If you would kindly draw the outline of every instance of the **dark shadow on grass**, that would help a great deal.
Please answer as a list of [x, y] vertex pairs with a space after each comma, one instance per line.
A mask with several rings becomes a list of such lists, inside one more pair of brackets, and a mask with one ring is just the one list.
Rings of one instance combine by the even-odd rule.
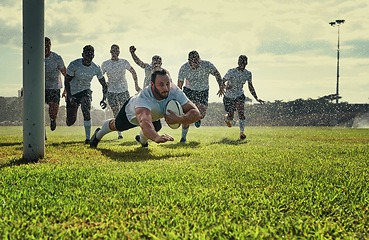
[[10, 142], [8, 143], [0, 143], [0, 147], [11, 146], [21, 145], [24, 143], [22, 142]]
[[223, 139], [217, 142], [211, 143], [212, 144], [218, 144], [233, 145], [239, 145], [246, 144], [249, 142], [246, 140], [232, 140], [225, 138], [223, 138]]
[[[189, 154], [184, 154], [172, 153], [159, 156], [156, 156], [152, 154], [150, 148], [144, 148], [139, 146], [133, 150], [125, 151], [114, 151], [110, 149], [101, 149], [97, 148], [97, 150], [107, 157], [113, 160], [121, 162], [136, 162], [152, 160], [160, 160], [165, 158], [176, 157], [187, 157], [191, 155]], [[137, 141], [133, 144], [127, 145], [131, 142], [126, 142], [122, 145], [126, 146], [137, 145]]]
[[0, 169], [8, 167], [24, 165], [28, 164], [32, 164], [37, 163], [41, 160], [43, 159], [32, 160], [32, 161], [25, 159], [23, 157], [21, 158], [15, 159], [3, 164], [0, 163]]
[[196, 148], [199, 144], [200, 146], [200, 142], [191, 141], [191, 142], [182, 143], [178, 142], [177, 143], [167, 144], [161, 145], [161, 147], [166, 148], [172, 149], [183, 148]]

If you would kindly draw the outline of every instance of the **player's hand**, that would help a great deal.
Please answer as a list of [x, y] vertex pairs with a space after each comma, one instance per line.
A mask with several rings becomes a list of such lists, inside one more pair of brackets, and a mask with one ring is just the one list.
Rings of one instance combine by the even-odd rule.
[[157, 143], [164, 143], [168, 141], [174, 141], [174, 138], [167, 134], [163, 134], [165, 135], [158, 136], [157, 139], [156, 137], [154, 141]]
[[134, 46], [130, 46], [129, 49], [130, 52], [133, 53], [137, 50], [136, 49]]
[[105, 101], [106, 100], [101, 100], [100, 103], [101, 108], [104, 109], [108, 106], [107, 105]]
[[67, 98], [67, 93], [65, 89], [64, 90], [62, 94], [62, 98], [66, 98], [65, 99]]
[[170, 110], [166, 110], [171, 114], [166, 115], [168, 114], [164, 114], [164, 118], [167, 124], [174, 124], [179, 123], [179, 116], [177, 114]]
[[221, 97], [225, 94], [225, 90], [223, 86], [221, 89], [220, 88], [217, 94], [220, 98]]
[[70, 103], [75, 106], [78, 105], [76, 101], [77, 100], [76, 97], [71, 97], [70, 99]]

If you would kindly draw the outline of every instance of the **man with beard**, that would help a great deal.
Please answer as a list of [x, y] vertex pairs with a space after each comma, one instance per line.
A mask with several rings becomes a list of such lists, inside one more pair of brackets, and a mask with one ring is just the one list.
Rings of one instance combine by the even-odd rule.
[[[141, 143], [142, 147], [148, 147], [148, 139], [149, 139], [157, 143], [163, 143], [169, 141], [174, 141], [173, 137], [167, 134], [159, 135], [158, 132], [161, 128], [160, 118], [164, 118], [168, 124], [173, 124], [177, 123], [184, 124], [190, 124], [199, 120], [201, 116], [199, 111], [197, 108], [176, 85], [172, 83], [169, 74], [166, 70], [161, 69], [153, 72], [151, 76], [151, 84], [142, 90], [142, 91], [138, 96], [131, 98], [127, 101], [125, 103], [115, 119], [111, 119], [106, 121], [101, 128], [97, 128], [90, 141], [90, 147], [96, 148], [103, 136], [113, 131], [124, 131], [139, 126], [141, 129], [140, 134], [136, 136], [136, 140]], [[169, 115], [165, 115], [165, 109], [168, 102], [173, 99], [178, 101], [181, 104], [184, 114], [179, 116], [171, 111]]]
[[86, 45], [83, 49], [82, 57], [71, 62], [68, 67], [65, 78], [65, 87], [67, 94], [66, 104], [67, 116], [66, 122], [68, 127], [75, 123], [77, 116], [77, 111], [80, 104], [83, 115], [86, 139], [84, 144], [89, 144], [91, 128], [91, 113], [90, 115], [92, 95], [91, 86], [91, 82], [94, 76], [96, 76], [102, 86], [103, 92], [103, 99], [100, 103], [100, 105], [104, 110], [107, 105], [105, 101], [108, 88], [102, 73], [101, 68], [92, 61], [94, 57], [94, 48], [90, 45]]

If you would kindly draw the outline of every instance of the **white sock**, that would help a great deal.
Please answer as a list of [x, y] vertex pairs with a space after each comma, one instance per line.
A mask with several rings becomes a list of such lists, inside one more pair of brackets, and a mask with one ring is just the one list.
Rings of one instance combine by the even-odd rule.
[[244, 132], [245, 124], [245, 119], [240, 119], [239, 121], [240, 133]]
[[90, 139], [91, 127], [91, 120], [87, 121], [84, 121], [84, 125], [85, 131], [86, 139]]
[[118, 136], [121, 137], [122, 137], [122, 134], [119, 130], [118, 132]]
[[147, 143], [148, 139], [145, 135], [144, 135], [142, 130], [140, 130], [140, 142], [143, 144]]
[[108, 120], [102, 125], [101, 130], [97, 132], [96, 137], [97, 139], [101, 140], [103, 136], [111, 132], [112, 132], [112, 131], [109, 126], [109, 124], [111, 120], [110, 118], [109, 120]]
[[186, 139], [186, 138], [189, 128], [187, 129], [182, 128], [182, 138]]

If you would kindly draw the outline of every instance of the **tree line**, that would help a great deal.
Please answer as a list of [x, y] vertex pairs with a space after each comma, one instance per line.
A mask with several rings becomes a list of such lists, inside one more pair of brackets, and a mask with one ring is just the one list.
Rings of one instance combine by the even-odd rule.
[[[369, 104], [350, 104], [346, 102], [342, 102], [338, 104], [333, 103], [332, 99], [327, 97], [315, 99], [298, 99], [293, 101], [285, 102], [279, 100], [272, 102], [268, 102], [264, 105], [258, 104], [252, 104], [250, 98], [245, 104], [246, 126], [341, 126], [352, 126], [355, 118], [362, 116], [367, 116], [369, 112]], [[0, 125], [4, 126], [9, 125], [22, 125], [23, 99], [20, 97], [0, 97]], [[202, 121], [202, 125], [207, 126], [225, 126], [222, 116], [226, 113], [222, 103], [213, 102], [209, 104], [207, 115]], [[92, 107], [91, 112], [92, 120], [92, 124], [96, 126], [102, 125], [106, 120], [113, 117], [112, 111], [108, 108], [104, 110], [96, 109]], [[65, 126], [66, 112], [65, 106], [61, 106], [59, 112], [57, 122], [57, 126]], [[83, 126], [83, 117], [82, 113], [78, 113], [78, 117], [75, 125], [79, 126]], [[45, 122], [49, 125], [48, 114], [48, 106], [45, 104]], [[234, 119], [238, 119], [237, 112]], [[233, 123], [237, 125], [238, 121]]]

